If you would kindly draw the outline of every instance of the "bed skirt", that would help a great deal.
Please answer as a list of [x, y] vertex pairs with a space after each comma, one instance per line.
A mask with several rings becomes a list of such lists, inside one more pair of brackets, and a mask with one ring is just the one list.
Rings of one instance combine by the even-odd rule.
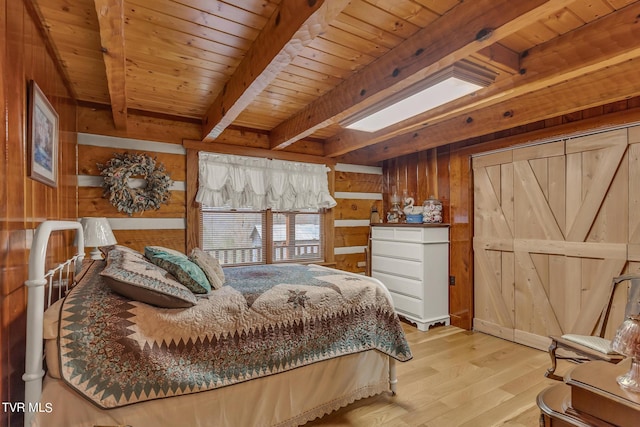
[[389, 361], [387, 356], [375, 350], [371, 350], [308, 365], [278, 374], [204, 392], [144, 402], [108, 410], [100, 409], [67, 386], [63, 381], [49, 377], [45, 378], [41, 403], [51, 411], [37, 414], [31, 426], [38, 427], [58, 426], [73, 427], [102, 426], [129, 426], [133, 427], [156, 426], [189, 426], [193, 427], [222, 426], [298, 426], [343, 407], [357, 400], [375, 395], [389, 390]]

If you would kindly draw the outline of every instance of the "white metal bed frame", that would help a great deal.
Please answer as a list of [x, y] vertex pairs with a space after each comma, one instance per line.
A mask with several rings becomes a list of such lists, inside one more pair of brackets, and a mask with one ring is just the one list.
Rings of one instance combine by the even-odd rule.
[[[62, 288], [69, 288], [72, 271], [77, 273], [80, 269], [84, 255], [84, 239], [82, 225], [75, 221], [59, 221], [49, 220], [43, 222], [36, 228], [29, 257], [28, 279], [24, 282], [28, 289], [26, 353], [25, 358], [25, 372], [22, 378], [25, 383], [25, 412], [24, 425], [29, 427], [38, 407], [42, 393], [42, 383], [45, 373], [43, 367], [44, 352], [43, 345], [43, 322], [45, 307], [45, 285], [48, 285], [47, 308], [51, 303], [51, 297], [55, 287], [58, 287], [58, 297], [62, 297]], [[77, 248], [77, 253], [51, 270], [46, 270], [45, 262], [48, 243], [52, 232], [70, 230], [76, 230], [75, 244]], [[396, 395], [397, 383], [396, 360], [389, 356], [389, 388], [392, 395]]]
[[[36, 229], [29, 257], [28, 278], [24, 285], [28, 287], [26, 348], [25, 361], [25, 372], [22, 378], [25, 383], [25, 397], [24, 426], [29, 425], [39, 402], [42, 391], [42, 381], [45, 374], [43, 367], [43, 319], [45, 307], [45, 285], [49, 284], [48, 289], [47, 306], [51, 304], [51, 300], [54, 284], [58, 285], [58, 296], [61, 297], [65, 278], [67, 290], [73, 266], [74, 272], [78, 270], [84, 257], [84, 239], [82, 225], [76, 221], [44, 221]], [[50, 270], [46, 271], [46, 255], [49, 239], [53, 231], [76, 230], [76, 237], [77, 253], [69, 259]]]

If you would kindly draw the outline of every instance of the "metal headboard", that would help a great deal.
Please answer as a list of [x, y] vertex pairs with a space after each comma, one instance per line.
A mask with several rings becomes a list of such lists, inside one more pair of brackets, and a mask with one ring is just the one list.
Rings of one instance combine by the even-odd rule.
[[[76, 221], [45, 221], [38, 226], [35, 232], [29, 257], [28, 280], [24, 282], [28, 289], [26, 350], [25, 361], [25, 372], [22, 378], [25, 382], [25, 426], [29, 425], [34, 414], [37, 410], [42, 390], [42, 380], [44, 376], [43, 363], [43, 319], [45, 307], [45, 285], [49, 285], [47, 301], [47, 307], [51, 302], [54, 284], [58, 285], [58, 295], [62, 297], [62, 288], [66, 277], [66, 284], [68, 288], [71, 269], [77, 270], [81, 265], [84, 254], [84, 238], [81, 224]], [[75, 230], [77, 251], [70, 259], [64, 261], [55, 268], [45, 271], [47, 248], [52, 231]]]

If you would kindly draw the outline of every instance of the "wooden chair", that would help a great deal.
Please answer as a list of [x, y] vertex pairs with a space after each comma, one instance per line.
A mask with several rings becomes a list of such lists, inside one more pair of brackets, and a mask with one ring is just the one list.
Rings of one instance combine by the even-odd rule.
[[[640, 313], [640, 276], [631, 274], [613, 277], [608, 301], [602, 312], [595, 335], [587, 335], [567, 334], [560, 336], [550, 336], [551, 340], [549, 350], [552, 366], [546, 371], [545, 376], [552, 379], [562, 381], [563, 377], [555, 374], [558, 359], [564, 359], [579, 363], [590, 360], [602, 360], [612, 363], [618, 363], [626, 357], [611, 350], [611, 341], [604, 337], [609, 319], [615, 290], [619, 284], [628, 280], [630, 284], [625, 309], [625, 317]], [[564, 350], [562, 356], [557, 353], [558, 349]]]

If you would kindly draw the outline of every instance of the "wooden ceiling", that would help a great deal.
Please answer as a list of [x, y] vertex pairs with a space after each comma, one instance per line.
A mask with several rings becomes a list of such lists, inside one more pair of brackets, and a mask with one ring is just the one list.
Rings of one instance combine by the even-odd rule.
[[[27, 0], [33, 3], [77, 101], [91, 105], [102, 104], [111, 109], [116, 128], [126, 129], [128, 113], [139, 111], [201, 121], [203, 141], [226, 141], [230, 132], [256, 133], [268, 137], [270, 150], [292, 149], [305, 143], [321, 144], [323, 155], [370, 163], [640, 95], [640, 1], [620, 0], [470, 0], [123, 0]], [[462, 60], [497, 74], [493, 84], [473, 94], [374, 133], [346, 130], [340, 125], [345, 119], [408, 86]]]

